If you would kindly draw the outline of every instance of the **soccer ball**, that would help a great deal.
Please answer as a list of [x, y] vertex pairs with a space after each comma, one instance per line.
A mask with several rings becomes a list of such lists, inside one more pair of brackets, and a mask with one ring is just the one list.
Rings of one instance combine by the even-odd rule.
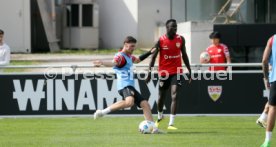
[[139, 125], [139, 132], [141, 132], [143, 134], [149, 134], [153, 132], [153, 130], [157, 129], [154, 123], [154, 122], [146, 120], [142, 121]]
[[206, 52], [202, 52], [200, 55], [200, 62], [203, 63], [208, 63], [210, 61], [210, 57], [209, 53], [205, 51]]

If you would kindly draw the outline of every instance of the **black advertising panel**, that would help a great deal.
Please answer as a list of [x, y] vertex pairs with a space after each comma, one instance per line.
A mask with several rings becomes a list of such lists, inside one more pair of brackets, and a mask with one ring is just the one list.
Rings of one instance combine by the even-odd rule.
[[246, 46], [266, 46], [267, 41], [272, 35], [276, 34], [276, 24], [254, 24], [250, 25], [239, 25], [238, 28], [238, 33], [239, 35], [237, 39], [238, 39], [239, 45]]
[[[102, 109], [115, 102], [122, 99], [118, 93], [116, 87], [116, 80], [111, 80], [115, 75], [94, 76], [74, 75], [68, 76], [58, 75], [52, 79], [45, 78], [44, 75], [33, 75], [0, 75], [1, 90], [0, 107], [0, 115], [4, 116], [13, 115], [56, 115], [93, 114], [96, 109]], [[261, 112], [266, 101], [263, 93], [264, 87], [261, 73], [235, 73], [227, 75], [227, 80], [222, 80], [217, 78], [216, 74], [194, 74], [194, 79], [190, 85], [186, 81], [178, 91], [178, 114], [255, 114]], [[147, 98], [151, 106], [153, 113], [156, 113], [156, 104], [158, 97], [158, 80], [154, 80], [147, 84], [143, 80], [139, 80], [135, 74], [136, 89], [141, 92], [143, 96]], [[142, 114], [141, 110], [135, 106], [131, 108], [113, 112], [113, 114]], [[170, 103], [170, 95], [168, 95], [165, 104], [165, 113], [169, 113]]]
[[236, 46], [240, 45], [238, 43], [238, 38], [237, 40], [238, 34], [238, 26], [236, 25], [214, 25], [214, 31], [220, 32], [221, 36], [221, 42], [222, 42], [227, 45], [230, 46]]
[[259, 47], [266, 46], [267, 41], [272, 35], [276, 34], [276, 24], [225, 24], [218, 24], [214, 25], [214, 31], [217, 31], [221, 33], [222, 37], [221, 41], [229, 46], [257, 46]]

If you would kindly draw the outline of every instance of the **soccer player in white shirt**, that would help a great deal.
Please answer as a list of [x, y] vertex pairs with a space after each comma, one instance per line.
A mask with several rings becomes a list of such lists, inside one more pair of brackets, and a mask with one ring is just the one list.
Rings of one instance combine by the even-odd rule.
[[8, 65], [10, 62], [10, 47], [5, 43], [4, 42], [4, 31], [0, 29], [0, 66], [4, 65]]

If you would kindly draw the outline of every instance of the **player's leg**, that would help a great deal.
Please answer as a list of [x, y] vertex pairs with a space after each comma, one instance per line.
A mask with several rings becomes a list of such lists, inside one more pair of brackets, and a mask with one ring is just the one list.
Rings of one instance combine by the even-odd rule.
[[119, 101], [113, 104], [109, 107], [111, 111], [111, 112], [125, 108], [132, 107], [134, 104], [134, 98], [133, 96], [129, 96], [124, 99], [126, 100]]
[[130, 107], [134, 105], [134, 90], [132, 88], [128, 87], [125, 88], [119, 91], [119, 93], [124, 99], [125, 100], [119, 101], [102, 110], [97, 110], [94, 114], [94, 119], [96, 119], [100, 117], [102, 117], [107, 114], [111, 112], [125, 108], [126, 108]]
[[149, 101], [144, 100], [142, 102], [141, 100], [140, 106], [143, 110], [143, 112], [145, 120], [153, 121], [154, 122], [151, 110], [150, 106], [148, 102]]
[[177, 105], [177, 92], [178, 86], [176, 85], [172, 85], [171, 88], [171, 100], [172, 98], [171, 105], [171, 113], [172, 115], [176, 115]]
[[[135, 90], [134, 99], [134, 103], [139, 107], [143, 109], [144, 116], [145, 120], [147, 120], [153, 122], [154, 122], [153, 117], [151, 112], [151, 108], [147, 100], [143, 97], [142, 96], [139, 92]], [[159, 127], [156, 126], [154, 127], [153, 128], [153, 129], [151, 133], [156, 134], [161, 134], [165, 133], [165, 132], [157, 128]]]
[[102, 117], [107, 114], [111, 112], [125, 108], [132, 107], [134, 104], [134, 100], [133, 96], [129, 96], [124, 99], [126, 100], [122, 100], [117, 102], [102, 110], [97, 110], [94, 114], [94, 119], [96, 119], [100, 117]]
[[[147, 100], [143, 100], [140, 102], [140, 106], [143, 110], [143, 112], [145, 120], [151, 121], [154, 122], [154, 121], [151, 110], [150, 106]], [[155, 124], [155, 126], [152, 131], [153, 134], [161, 134], [166, 133], [161, 130], [159, 129], [158, 128]]]
[[174, 118], [176, 114], [177, 106], [177, 92], [178, 86], [176, 85], [171, 85], [171, 110], [170, 108], [171, 112], [171, 113], [169, 125], [173, 125], [174, 123]]
[[256, 124], [264, 128], [266, 128], [267, 124], [267, 118], [269, 110], [269, 106], [268, 102], [267, 102], [262, 113], [258, 119], [257, 118]]
[[272, 136], [272, 132], [275, 124], [276, 112], [276, 106], [274, 106], [270, 105], [269, 108], [267, 123], [266, 133], [266, 137], [264, 142], [262, 146], [260, 147], [270, 147], [270, 143]]
[[163, 115], [164, 102], [167, 94], [167, 91], [169, 90], [165, 89], [161, 88], [161, 90], [159, 87], [159, 95], [157, 104], [158, 118], [159, 121], [163, 119], [164, 116]]
[[164, 103], [167, 93], [167, 90], [165, 89], [160, 89], [159, 87], [159, 92], [157, 104], [157, 122], [156, 120], [155, 124], [158, 128], [161, 121], [164, 117], [163, 111]]
[[271, 85], [270, 89], [269, 104], [269, 109], [267, 122], [266, 135], [265, 141], [262, 146], [265, 147], [270, 146], [270, 142], [272, 137], [272, 132], [274, 128], [276, 115], [276, 82], [273, 82]]
[[166, 80], [163, 76], [161, 80], [160, 78], [159, 87], [159, 95], [157, 105], [158, 119], [155, 124], [158, 128], [159, 126], [160, 121], [164, 118], [163, 111], [164, 106], [164, 102], [166, 98], [169, 88], [169, 82], [170, 78], [169, 76]]
[[[174, 120], [176, 115], [177, 105], [177, 95], [178, 87], [180, 86], [179, 83], [179, 82], [183, 82], [182, 81], [180, 81], [184, 79], [178, 79], [178, 77], [177, 75], [173, 75], [170, 82], [172, 83], [170, 83], [171, 87], [171, 111], [169, 124], [168, 129], [174, 130], [178, 129], [172, 125], [174, 125]], [[182, 78], [182, 76], [178, 76], [180, 77]]]
[[130, 87], [131, 92], [132, 91], [134, 100], [133, 103], [134, 103], [140, 108], [142, 108], [144, 115], [145, 120], [152, 121], [154, 121], [152, 115], [151, 109], [149, 104], [147, 100], [133, 87]]
[[[140, 104], [139, 108], [140, 106], [143, 110], [143, 112], [145, 120], [147, 120], [153, 122], [154, 122], [150, 106], [147, 100], [142, 100], [140, 103]], [[152, 131], [151, 133], [156, 134], [164, 133], [163, 131], [159, 130], [157, 126], [155, 126]]]
[[[268, 114], [269, 110], [269, 103], [267, 102], [264, 109], [263, 113]], [[267, 119], [267, 118], [268, 117], [264, 118]]]
[[171, 85], [171, 111], [169, 124], [168, 129], [172, 130], [176, 130], [178, 128], [174, 127], [174, 121], [176, 116], [177, 104], [177, 93], [178, 85]]
[[[149, 121], [154, 122], [151, 110], [151, 108], [148, 102], [137, 90], [133, 88], [134, 92], [134, 102], [138, 107], [142, 108], [145, 120]], [[164, 133], [157, 128], [158, 127], [154, 127], [152, 131], [153, 134], [155, 134]]]

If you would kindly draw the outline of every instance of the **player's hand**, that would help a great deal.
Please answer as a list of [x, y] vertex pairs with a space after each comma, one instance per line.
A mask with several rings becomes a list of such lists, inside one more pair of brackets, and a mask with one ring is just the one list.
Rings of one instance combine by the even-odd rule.
[[183, 75], [177, 75], [177, 78], [179, 78], [177, 81], [178, 86], [182, 86], [185, 82], [185, 79]]
[[266, 88], [268, 91], [270, 88], [270, 84], [268, 79], [264, 78], [265, 89]]
[[150, 82], [151, 78], [151, 72], [148, 72], [147, 77], [145, 81], [147, 84]]
[[228, 72], [231, 72], [232, 70], [232, 66], [228, 66], [227, 69]]
[[93, 63], [95, 67], [99, 67], [104, 64], [103, 63], [103, 62], [99, 60], [97, 60], [93, 62]]
[[191, 71], [187, 74], [187, 76], [189, 80], [189, 84], [192, 82]]
[[201, 64], [205, 63], [205, 60], [200, 58], [200, 62]]
[[200, 58], [200, 62], [201, 64], [205, 64], [209, 63], [209, 61], [204, 59]]

